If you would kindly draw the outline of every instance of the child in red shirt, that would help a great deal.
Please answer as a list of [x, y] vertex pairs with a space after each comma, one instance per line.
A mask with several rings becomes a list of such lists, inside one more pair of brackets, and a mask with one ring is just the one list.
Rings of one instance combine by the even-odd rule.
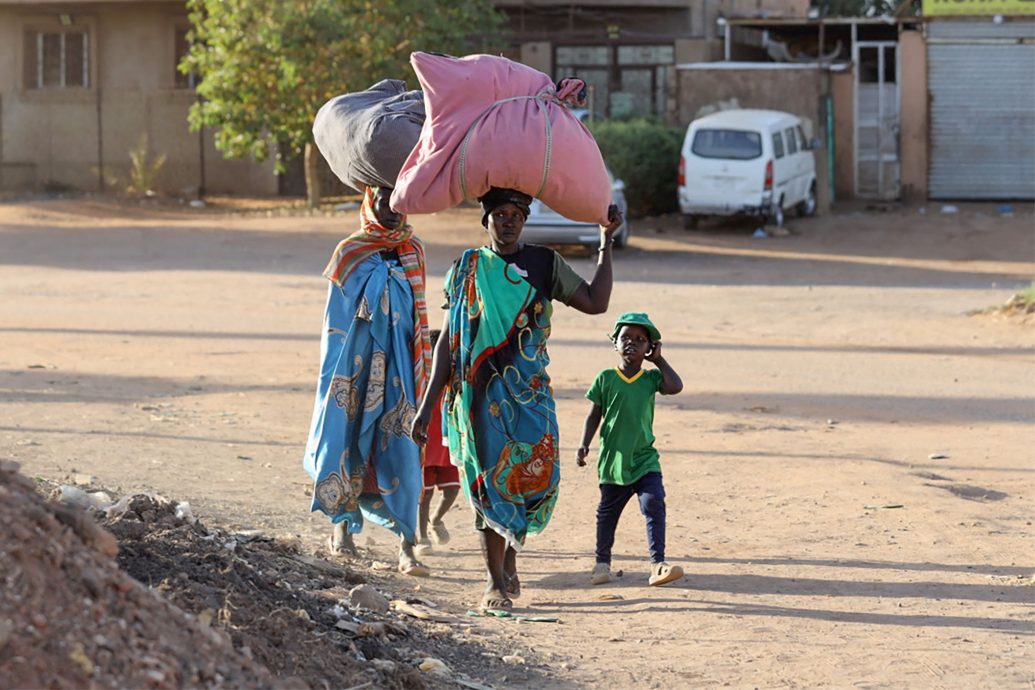
[[[439, 545], [445, 545], [450, 539], [450, 535], [442, 520], [457, 498], [460, 488], [458, 468], [450, 462], [448, 448], [442, 434], [442, 409], [441, 398], [434, 408], [428, 427], [423, 464], [424, 489], [419, 506], [419, 536], [416, 549], [420, 553], [431, 553], [433, 548], [427, 532], [430, 521], [434, 542]], [[437, 488], [441, 494], [441, 499], [433, 517], [429, 517], [433, 492]], [[442, 333], [440, 329], [431, 330], [432, 349]]]

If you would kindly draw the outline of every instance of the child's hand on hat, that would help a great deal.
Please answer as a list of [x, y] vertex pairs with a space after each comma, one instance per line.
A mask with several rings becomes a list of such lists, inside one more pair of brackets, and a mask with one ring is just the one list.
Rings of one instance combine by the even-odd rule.
[[583, 446], [577, 449], [577, 457], [576, 461], [578, 466], [582, 467], [586, 466], [586, 462], [585, 458], [588, 456], [589, 450], [587, 446]]
[[656, 363], [661, 357], [661, 351], [662, 345], [661, 341], [656, 341], [652, 343], [651, 349], [647, 353], [644, 358], [651, 363]]

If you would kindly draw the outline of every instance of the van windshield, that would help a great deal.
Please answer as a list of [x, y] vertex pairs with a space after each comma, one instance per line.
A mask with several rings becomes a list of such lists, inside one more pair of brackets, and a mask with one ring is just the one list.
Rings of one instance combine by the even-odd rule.
[[762, 138], [758, 132], [720, 129], [700, 129], [695, 134], [691, 149], [695, 155], [706, 158], [711, 158], [741, 160], [748, 160], [760, 157], [762, 153]]

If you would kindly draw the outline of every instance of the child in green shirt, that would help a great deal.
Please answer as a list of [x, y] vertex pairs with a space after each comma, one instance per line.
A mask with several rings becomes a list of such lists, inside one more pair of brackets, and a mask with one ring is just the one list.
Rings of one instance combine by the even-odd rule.
[[[665, 497], [658, 452], [654, 447], [653, 418], [656, 392], [668, 396], [682, 391], [682, 380], [661, 355], [661, 334], [644, 312], [629, 312], [619, 317], [610, 336], [620, 357], [620, 365], [603, 371], [596, 377], [586, 396], [593, 404], [585, 422], [582, 443], [577, 452], [577, 465], [585, 466], [591, 440], [600, 426], [600, 447], [597, 464], [601, 497], [597, 512], [596, 560], [591, 581], [595, 586], [611, 581], [611, 551], [621, 513], [633, 494], [637, 495], [645, 520], [651, 563], [649, 585], [658, 586], [677, 580], [683, 576], [683, 568], [665, 563]], [[643, 360], [655, 365], [656, 369], [642, 370]]]

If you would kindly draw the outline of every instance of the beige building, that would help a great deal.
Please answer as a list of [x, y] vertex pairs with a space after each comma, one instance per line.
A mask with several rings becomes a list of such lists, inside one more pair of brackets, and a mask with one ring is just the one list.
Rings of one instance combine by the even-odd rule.
[[45, 2], [37, 0], [0, 0], [0, 189], [69, 188], [93, 191], [116, 184], [124, 187], [128, 178], [129, 153], [146, 134], [151, 152], [167, 156], [155, 186], [172, 194], [196, 195], [202, 187], [208, 192], [277, 194], [279, 184], [271, 162], [259, 164], [249, 160], [226, 161], [213, 145], [210, 134], [190, 133], [185, 116], [196, 97], [191, 79], [174, 68], [186, 49], [187, 16], [184, 2], [162, 0]]
[[721, 59], [720, 19], [735, 17], [806, 17], [809, 0], [655, 0], [651, 2], [608, 0], [574, 3], [561, 0], [496, 0], [496, 5], [508, 14], [514, 45], [513, 57], [558, 79], [573, 76], [583, 79], [590, 87], [590, 110], [595, 118], [642, 116], [666, 117], [673, 106], [672, 78], [675, 64]]

